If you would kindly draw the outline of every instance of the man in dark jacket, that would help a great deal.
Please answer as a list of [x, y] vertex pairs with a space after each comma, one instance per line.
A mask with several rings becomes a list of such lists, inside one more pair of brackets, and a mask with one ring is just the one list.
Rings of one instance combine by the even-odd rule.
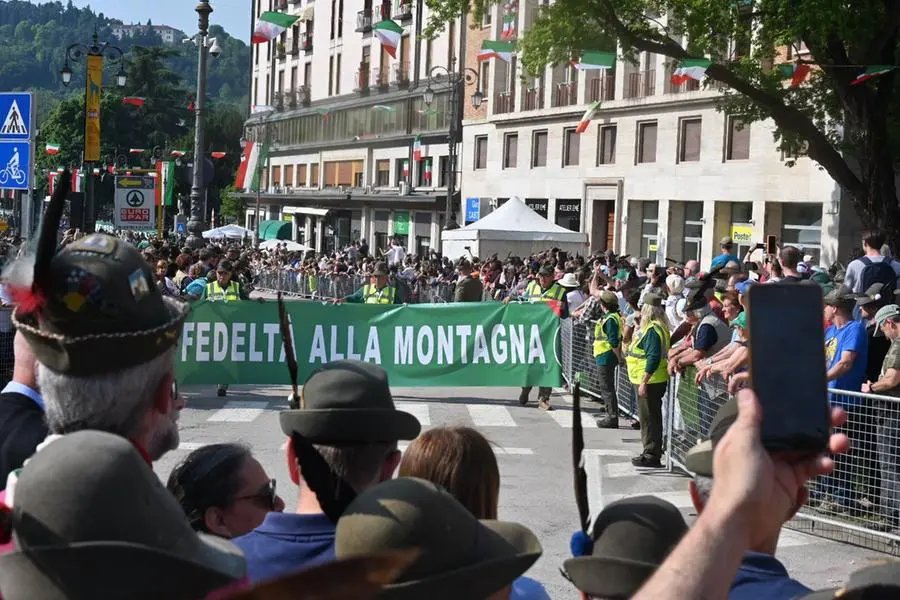
[[478, 279], [472, 277], [472, 265], [467, 259], [460, 259], [457, 265], [457, 271], [459, 275], [459, 279], [456, 285], [454, 296], [454, 302], [479, 302], [483, 300], [484, 287], [482, 282]]
[[15, 364], [12, 379], [0, 393], [0, 489], [5, 489], [7, 478], [10, 472], [22, 467], [24, 461], [32, 455], [37, 447], [49, 434], [44, 415], [44, 402], [38, 390], [37, 375], [37, 361], [22, 333], [16, 333], [14, 343]]

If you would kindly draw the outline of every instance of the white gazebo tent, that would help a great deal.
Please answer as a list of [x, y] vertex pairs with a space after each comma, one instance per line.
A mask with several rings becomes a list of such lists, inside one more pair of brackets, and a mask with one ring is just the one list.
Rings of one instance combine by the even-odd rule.
[[588, 248], [588, 235], [582, 232], [574, 232], [550, 222], [527, 206], [521, 198], [513, 197], [500, 207], [481, 219], [462, 228], [442, 231], [442, 254], [453, 260], [471, 255], [484, 259], [496, 253], [501, 259], [509, 255], [523, 257], [555, 247], [572, 254], [584, 254]]
[[202, 234], [203, 238], [208, 239], [226, 239], [239, 240], [252, 235], [251, 231], [235, 224], [231, 224], [205, 231]]

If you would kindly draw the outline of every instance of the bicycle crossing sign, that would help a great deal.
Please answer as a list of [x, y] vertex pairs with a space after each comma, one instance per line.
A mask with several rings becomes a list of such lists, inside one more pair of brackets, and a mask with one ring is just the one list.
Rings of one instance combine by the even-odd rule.
[[32, 101], [30, 93], [5, 93], [0, 93], [0, 131], [0, 140], [26, 140], [31, 138], [32, 124]]
[[30, 184], [31, 147], [29, 141], [9, 141], [0, 139], [0, 189], [29, 190]]

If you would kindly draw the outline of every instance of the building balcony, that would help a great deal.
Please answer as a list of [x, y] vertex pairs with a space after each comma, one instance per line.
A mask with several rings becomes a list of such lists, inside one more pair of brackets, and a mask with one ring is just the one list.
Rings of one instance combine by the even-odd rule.
[[494, 93], [493, 114], [505, 114], [514, 112], [515, 108], [515, 96], [512, 90]]
[[610, 101], [615, 99], [615, 74], [613, 70], [608, 73], [589, 80], [588, 103], [592, 103], [598, 101]]
[[522, 101], [522, 110], [538, 110], [544, 108], [544, 87], [534, 87], [532, 88], [523, 88]]
[[373, 23], [391, 19], [392, 10], [391, 3], [387, 1], [373, 7], [372, 16]]
[[361, 64], [357, 72], [354, 91], [363, 93], [368, 91], [371, 74], [369, 63], [361, 63]]
[[313, 36], [311, 32], [305, 32], [300, 34], [299, 43], [299, 49], [307, 53], [312, 51], [313, 47]]
[[413, 13], [413, 7], [411, 2], [405, 1], [407, 2], [399, 2], [396, 17], [399, 21], [404, 21], [412, 19]]
[[296, 97], [299, 105], [304, 106], [309, 106], [311, 98], [310, 91], [310, 87], [307, 85], [297, 87], [294, 91]]
[[390, 69], [372, 68], [371, 86], [382, 89], [389, 88], [389, 82]]
[[281, 91], [276, 91], [273, 96], [273, 108], [277, 111], [282, 111], [285, 109], [286, 101], [286, 96], [285, 92]]
[[357, 21], [356, 32], [366, 33], [372, 30], [372, 9], [365, 9], [357, 12]]
[[287, 51], [286, 47], [284, 43], [279, 42], [276, 48], [276, 55], [279, 60], [285, 60], [287, 55]]
[[624, 98], [629, 99], [633, 99], [642, 98], [655, 95], [655, 70], [651, 69], [639, 72], [629, 73], [625, 82]]
[[553, 102], [553, 107], [571, 106], [577, 104], [577, 81], [571, 81], [569, 82], [557, 83], [554, 91]]
[[407, 61], [399, 62], [394, 65], [392, 71], [392, 83], [399, 87], [408, 87], [410, 80], [410, 68], [408, 60]]
[[700, 82], [696, 80], [692, 79], [680, 84], [676, 84], [671, 81], [671, 73], [667, 78], [665, 84], [665, 93], [670, 94], [675, 94], [700, 90]]
[[295, 37], [294, 38], [290, 38], [286, 44], [286, 51], [287, 55], [292, 56], [298, 56], [300, 52], [300, 42], [299, 38]]

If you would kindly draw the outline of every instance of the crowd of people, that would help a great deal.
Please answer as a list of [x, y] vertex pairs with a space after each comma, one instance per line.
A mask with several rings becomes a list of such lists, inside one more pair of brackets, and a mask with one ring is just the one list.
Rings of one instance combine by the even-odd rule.
[[[259, 255], [235, 247], [184, 252], [180, 244], [94, 234], [73, 238], [60, 248], [57, 226], [69, 181], [65, 172], [47, 211], [35, 252], [8, 265], [4, 277], [16, 332], [15, 375], [0, 396], [0, 460], [8, 474], [0, 498], [0, 594], [5, 600], [75, 598], [186, 599], [251, 597], [494, 600], [547, 598], [543, 584], [525, 575], [543, 553], [540, 539], [527, 524], [498, 520], [499, 471], [492, 447], [477, 430], [464, 427], [423, 428], [415, 416], [396, 408], [385, 370], [356, 360], [328, 363], [304, 381], [302, 403], [278, 414], [291, 484], [299, 489], [298, 506], [286, 507], [269, 475], [247, 446], [220, 444], [197, 449], [174, 469], [163, 487], [152, 463], [179, 445], [178, 417], [185, 404], [175, 378], [175, 349], [189, 306], [177, 278], [205, 282], [200, 298], [241, 300], [240, 286], [218, 276], [230, 260], [231, 278], [245, 277]], [[781, 527], [806, 500], [809, 480], [832, 472], [851, 441], [840, 431], [853, 407], [834, 407], [828, 454], [799, 459], [769, 454], [760, 443], [761, 408], [752, 391], [745, 389], [717, 408], [689, 457], [691, 495], [700, 518], [689, 529], [677, 507], [654, 496], [631, 497], [605, 506], [591, 522], [573, 515], [572, 557], [559, 566], [577, 597], [606, 599], [793, 598], [809, 593], [774, 556]], [[561, 318], [600, 316], [596, 364], [617, 364], [622, 358], [642, 401], [643, 452], [634, 463], [652, 468], [659, 460], [657, 386], [673, 373], [724, 353], [729, 328], [711, 320], [725, 314], [725, 302], [715, 294], [740, 294], [746, 265], [724, 259], [725, 281], [688, 264], [665, 271], [626, 257], [579, 258], [552, 251], [524, 259], [439, 265], [447, 279], [476, 279], [490, 293], [498, 282], [510, 300], [548, 301]], [[870, 589], [894, 598], [900, 590], [900, 564], [864, 568], [842, 590], [827, 590], [814, 597], [860, 597]], [[849, 307], [849, 291], [836, 286], [825, 314], [840, 331], [847, 327], [833, 309]], [[406, 264], [371, 262], [372, 288], [392, 286], [392, 268]], [[874, 315], [885, 334], [897, 327], [900, 310], [891, 304]], [[782, 277], [791, 277], [793, 254], [785, 247], [778, 259]], [[358, 301], [384, 303], [385, 294], [363, 291]], [[863, 268], [857, 276], [863, 286], [875, 275]], [[608, 426], [618, 413], [609, 403]], [[397, 443], [411, 442], [402, 456]]]

